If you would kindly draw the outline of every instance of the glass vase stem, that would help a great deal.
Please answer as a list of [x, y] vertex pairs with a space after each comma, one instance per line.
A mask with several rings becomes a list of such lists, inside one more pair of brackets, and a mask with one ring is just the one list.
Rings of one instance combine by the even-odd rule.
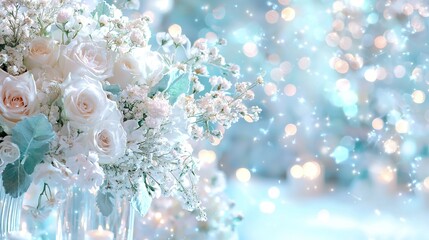
[[15, 231], [20, 231], [20, 222], [23, 200], [23, 196], [15, 198], [5, 193], [3, 187], [1, 186], [0, 195], [0, 235], [1, 233], [0, 239], [5, 239], [8, 232]]

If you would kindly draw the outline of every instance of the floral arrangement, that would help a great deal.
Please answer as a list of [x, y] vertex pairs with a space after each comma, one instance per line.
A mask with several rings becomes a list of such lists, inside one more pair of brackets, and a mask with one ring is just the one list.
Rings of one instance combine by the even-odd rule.
[[43, 184], [43, 189], [34, 212], [38, 213], [59, 200], [50, 188], [55, 187], [60, 194], [73, 185], [97, 194], [97, 204], [103, 214], [108, 215], [112, 209], [112, 199], [116, 196], [129, 199], [138, 211], [145, 212], [152, 198], [163, 196], [173, 196], [181, 201], [186, 209], [199, 211], [200, 220], [205, 218], [196, 189], [198, 162], [192, 155], [192, 148], [188, 141], [208, 139], [212, 141], [222, 137], [222, 130], [244, 117], [257, 120], [260, 109], [256, 107], [247, 107], [243, 101], [254, 99], [253, 87], [264, 82], [261, 76], [254, 83], [237, 81], [240, 74], [238, 65], [228, 64], [218, 50], [227, 42], [222, 39], [215, 40], [199, 39], [192, 44], [188, 38], [180, 32], [157, 33], [153, 40], [154, 47], [149, 44], [152, 35], [149, 26], [150, 19], [143, 16], [128, 18], [117, 8], [104, 2], [92, 7], [78, 1], [64, 0], [5, 0], [0, 2], [0, 124], [1, 128], [0, 159], [0, 169], [5, 192], [14, 197], [20, 196], [26, 192], [32, 182]]
[[[198, 183], [198, 192], [207, 213], [207, 221], [197, 221], [195, 217], [196, 211], [190, 212], [182, 210], [181, 203], [172, 198], [161, 198], [154, 202], [145, 217], [140, 219], [135, 226], [136, 237], [142, 239], [146, 237], [150, 239], [154, 238], [167, 239], [204, 239], [229, 240], [238, 239], [237, 226], [243, 218], [239, 212], [234, 207], [234, 203], [227, 198], [224, 193], [226, 185], [225, 175], [216, 166], [216, 162], [202, 161], [201, 168], [199, 172], [200, 180]], [[145, 233], [140, 237], [138, 233]]]

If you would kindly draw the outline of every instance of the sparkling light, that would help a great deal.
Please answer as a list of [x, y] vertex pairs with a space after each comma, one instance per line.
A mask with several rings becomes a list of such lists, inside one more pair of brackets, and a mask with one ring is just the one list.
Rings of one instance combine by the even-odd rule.
[[328, 210], [324, 209], [322, 209], [317, 215], [318, 220], [322, 222], [328, 222], [330, 219], [330, 212]]
[[372, 67], [372, 68], [367, 69], [364, 74], [364, 77], [367, 81], [372, 82], [376, 81], [377, 77], [377, 73], [376, 69]]
[[304, 170], [302, 166], [300, 165], [295, 165], [291, 167], [290, 172], [290, 173], [293, 178], [297, 178], [298, 179], [303, 177], [304, 175]]
[[400, 65], [399, 65], [395, 67], [394, 70], [394, 74], [396, 78], [401, 78], [405, 76], [406, 72], [406, 70], [404, 66]]
[[270, 83], [265, 84], [264, 90], [266, 95], [268, 96], [272, 96], [276, 94], [278, 90], [277, 87], [278, 86], [274, 83], [270, 82]]
[[384, 125], [384, 123], [382, 119], [380, 118], [376, 118], [375, 119], [374, 118], [372, 122], [372, 126], [375, 130], [379, 130], [383, 129]]
[[236, 177], [239, 181], [244, 183], [249, 182], [251, 178], [251, 174], [249, 170], [246, 168], [240, 168], [236, 170]]
[[338, 91], [342, 91], [341, 92], [350, 90], [350, 81], [346, 79], [342, 78], [344, 79], [338, 79], [336, 82], [336, 87]]
[[390, 166], [386, 166], [388, 167], [384, 167], [379, 169], [378, 168], [379, 172], [377, 176], [377, 181], [383, 183], [383, 182], [386, 183], [392, 182], [395, 178], [395, 173]]
[[417, 90], [412, 93], [412, 97], [413, 101], [417, 104], [421, 104], [425, 102], [425, 99], [426, 97], [424, 92], [420, 90]]
[[386, 47], [387, 45], [387, 41], [385, 37], [383, 36], [379, 36], [375, 38], [374, 41], [374, 46], [377, 48], [382, 49]]
[[311, 63], [311, 62], [310, 58], [306, 57], [301, 58], [298, 62], [298, 65], [300, 69], [305, 70], [309, 68]]
[[285, 133], [287, 137], [290, 136], [292, 136], [296, 134], [297, 132], [297, 128], [295, 124], [287, 124], [285, 127]]
[[429, 177], [426, 177], [423, 182], [423, 186], [428, 190], [429, 190]]
[[268, 196], [273, 199], [277, 199], [280, 195], [280, 191], [278, 187], [273, 187], [275, 186], [271, 187], [270, 187], [268, 191]]
[[262, 213], [269, 214], [273, 213], [275, 211], [276, 207], [274, 203], [270, 201], [262, 201], [261, 203], [260, 201], [259, 208]]
[[339, 60], [335, 61], [334, 65], [334, 69], [339, 73], [344, 74], [348, 72], [349, 70], [349, 64], [345, 61], [341, 59], [337, 59]]
[[409, 130], [409, 125], [408, 121], [402, 119], [398, 121], [397, 121], [395, 125], [395, 130], [399, 133], [407, 133]]
[[168, 32], [171, 36], [176, 37], [180, 36], [182, 34], [182, 30], [181, 26], [177, 24], [175, 24], [171, 25], [168, 29]]
[[349, 150], [343, 146], [339, 146], [335, 148], [333, 152], [330, 156], [334, 158], [336, 163], [340, 163], [346, 161], [349, 157]]
[[297, 90], [295, 85], [291, 84], [287, 84], [284, 88], [284, 91], [285, 95], [290, 97], [295, 95]]
[[397, 142], [391, 139], [389, 139], [384, 142], [384, 151], [389, 154], [391, 154], [395, 153], [398, 149], [399, 147]]
[[314, 179], [318, 177], [319, 177], [320, 173], [321, 173], [321, 169], [320, 165], [316, 162], [312, 161], [308, 162], [306, 162], [303, 166], [304, 173], [305, 177], [309, 178], [310, 179]]
[[285, 8], [284, 8], [281, 13], [281, 17], [286, 21], [292, 21], [295, 17], [295, 10], [293, 8], [289, 7]]
[[216, 159], [216, 154], [215, 152], [211, 150], [207, 150], [203, 149], [198, 152], [198, 156], [199, 160], [208, 164], [209, 164], [213, 163]]
[[257, 45], [253, 42], [248, 42], [243, 45], [243, 51], [246, 56], [250, 58], [251, 58], [255, 57], [258, 53], [258, 49]]
[[265, 18], [268, 23], [273, 24], [277, 23], [279, 19], [279, 14], [278, 12], [274, 10], [272, 10], [268, 11], [265, 15]]

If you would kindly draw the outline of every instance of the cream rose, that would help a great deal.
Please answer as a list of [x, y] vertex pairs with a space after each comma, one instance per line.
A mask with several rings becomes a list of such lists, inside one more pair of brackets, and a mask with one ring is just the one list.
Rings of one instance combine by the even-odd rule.
[[124, 90], [128, 84], [134, 84], [137, 82], [140, 84], [146, 84], [152, 87], [154, 86], [162, 79], [164, 71], [164, 63], [162, 58], [160, 54], [143, 48], [133, 49], [133, 51], [131, 54], [127, 54], [120, 57], [118, 59], [115, 63], [114, 69], [114, 73], [112, 77], [107, 80], [112, 84], [118, 84]]
[[111, 53], [107, 49], [104, 43], [100, 42], [93, 42], [89, 41], [85, 42], [81, 42], [77, 40], [74, 40], [68, 45], [63, 48], [59, 60], [59, 65], [62, 72], [65, 77], [70, 73], [77, 75], [86, 75], [94, 79], [103, 80], [113, 75], [112, 74], [111, 70], [112, 68]]
[[34, 181], [36, 184], [44, 182], [50, 185], [48, 186], [56, 186], [62, 188], [69, 186], [73, 183], [72, 172], [62, 164], [57, 161], [58, 160], [52, 159], [47, 159], [42, 163], [36, 165], [33, 175]]
[[5, 164], [12, 163], [16, 161], [20, 156], [20, 152], [19, 148], [16, 144], [11, 141], [11, 137], [10, 136], [6, 136], [0, 144], [0, 161]]
[[102, 122], [89, 131], [88, 137], [93, 149], [98, 153], [99, 157], [99, 162], [102, 164], [108, 164], [116, 162], [117, 160], [125, 154], [127, 139], [126, 133], [120, 122], [120, 121], [111, 120], [107, 120]]
[[140, 69], [142, 76], [140, 81], [141, 83], [145, 83], [150, 86], [152, 87], [156, 85], [162, 78], [163, 76], [164, 64], [161, 55], [157, 52], [150, 51], [146, 51], [142, 56], [142, 58], [140, 62]]
[[135, 58], [139, 64], [139, 70], [138, 83], [142, 84], [146, 84], [152, 87], [154, 86], [162, 79], [164, 71], [165, 66], [163, 60], [161, 56], [158, 52], [154, 52], [147, 49], [140, 48], [133, 50], [132, 54]]
[[136, 58], [129, 54], [127, 54], [119, 57], [116, 61], [114, 65], [113, 72], [113, 76], [107, 80], [112, 84], [117, 84], [123, 89], [124, 89], [130, 84], [134, 84], [141, 76], [140, 67], [139, 69], [139, 64]]
[[28, 70], [35, 68], [40, 68], [48, 66], [52, 66], [57, 63], [59, 56], [59, 46], [51, 39], [39, 37], [31, 41], [29, 46], [27, 55], [24, 58], [24, 62]]
[[63, 113], [70, 122], [71, 125], [77, 128], [84, 129], [92, 127], [112, 113], [117, 108], [116, 103], [108, 99], [106, 94], [104, 91], [100, 82], [92, 79], [77, 76], [79, 77], [68, 78], [64, 83], [64, 93], [63, 98], [64, 108]]
[[35, 82], [31, 74], [25, 73], [16, 77], [12, 76], [0, 69], [0, 111], [1, 119], [4, 125], [4, 127], [9, 128], [13, 127], [17, 122], [21, 120], [25, 117], [30, 116], [36, 113], [37, 107], [37, 92]]

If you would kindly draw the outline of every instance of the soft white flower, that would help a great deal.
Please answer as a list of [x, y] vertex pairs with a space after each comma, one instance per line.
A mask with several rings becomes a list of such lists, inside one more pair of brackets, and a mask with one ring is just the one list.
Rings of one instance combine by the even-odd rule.
[[57, 186], [64, 187], [71, 185], [71, 171], [66, 168], [66, 167], [55, 160], [51, 161], [47, 161], [37, 165], [35, 168], [33, 175], [35, 183], [43, 183], [43, 182], [47, 184], [51, 187]]
[[156, 97], [153, 99], [149, 98], [146, 102], [146, 106], [147, 116], [145, 120], [146, 125], [150, 128], [156, 128], [160, 126], [166, 119], [169, 115], [171, 111], [171, 107], [168, 100], [160, 97]]
[[64, 76], [66, 76], [70, 73], [80, 75], [86, 75], [94, 79], [100, 80], [104, 80], [112, 75], [111, 71], [113, 62], [112, 60], [111, 53], [107, 49], [104, 42], [100, 42], [84, 41], [73, 40], [70, 44], [63, 48], [59, 60], [59, 66]]
[[58, 84], [63, 82], [64, 80], [61, 73], [59, 72], [57, 68], [53, 67], [46, 67], [42, 68], [35, 68], [31, 70], [31, 72], [36, 83], [36, 85], [39, 96], [41, 91], [46, 91], [47, 87], [53, 84]]
[[110, 21], [109, 17], [103, 14], [103, 15], [100, 16], [98, 20], [101, 25], [108, 25], [109, 21]]
[[16, 161], [20, 156], [20, 153], [19, 148], [16, 144], [11, 141], [11, 137], [10, 136], [6, 136], [0, 144], [0, 161], [2, 164], [0, 164], [1, 166], [3, 163], [5, 164], [12, 163]]
[[156, 34], [156, 40], [159, 45], [163, 47], [164, 51], [168, 52], [168, 48], [174, 44], [172, 43], [174, 43], [172, 38], [171, 35], [165, 32], [160, 32]]
[[77, 185], [83, 188], [85, 188], [93, 192], [97, 191], [102, 184], [104, 180], [104, 173], [102, 168], [98, 165], [99, 158], [96, 152], [90, 152], [86, 155], [82, 154], [78, 154], [74, 156], [67, 158], [66, 162], [66, 166], [71, 170], [73, 174], [73, 178]]
[[70, 122], [70, 124], [74, 127], [82, 129], [94, 126], [100, 121], [106, 118], [106, 117], [117, 109], [116, 103], [108, 99], [106, 94], [103, 89], [101, 83], [95, 80], [83, 77], [70, 77], [64, 84], [64, 93], [63, 97], [64, 107], [63, 111], [65, 116]]
[[125, 154], [127, 139], [126, 133], [124, 129], [119, 121], [107, 120], [102, 122], [92, 129], [90, 131], [88, 135], [89, 137], [88, 142], [92, 147], [99, 155], [99, 162], [103, 164], [115, 163], [117, 160]]
[[31, 74], [27, 72], [21, 75], [14, 77], [0, 69], [0, 112], [2, 123], [6, 125], [2, 127], [10, 128], [14, 126], [17, 122], [21, 120], [25, 117], [30, 116], [36, 113], [37, 105], [37, 101], [36, 97], [37, 95], [35, 82]]
[[209, 81], [212, 87], [216, 87], [216, 86], [224, 90], [226, 90], [230, 89], [232, 85], [231, 82], [224, 78], [219, 76], [214, 76], [210, 78]]
[[129, 54], [124, 54], [117, 59], [114, 65], [113, 74], [114, 75], [110, 78], [106, 80], [113, 84], [118, 84], [122, 89], [126, 89], [127, 85], [132, 84], [133, 84], [141, 77], [141, 73], [139, 63], [135, 57], [133, 55]]
[[164, 69], [164, 63], [161, 56], [158, 52], [151, 51], [146, 49], [134, 49], [133, 54], [139, 63], [140, 76], [138, 82], [141, 84], [146, 84], [151, 87], [155, 86], [162, 78]]
[[146, 39], [144, 35], [141, 31], [137, 29], [132, 29], [130, 35], [130, 39], [133, 44], [140, 45], [144, 45], [144, 44], [146, 41]]
[[67, 22], [72, 18], [74, 11], [72, 8], [63, 8], [58, 12], [56, 20], [57, 22], [58, 23], [63, 24]]
[[51, 39], [39, 37], [34, 39], [30, 42], [28, 48], [28, 54], [25, 55], [24, 60], [26, 67], [30, 70], [34, 68], [39, 68], [43, 67], [52, 66], [57, 62], [59, 55], [59, 46]]

